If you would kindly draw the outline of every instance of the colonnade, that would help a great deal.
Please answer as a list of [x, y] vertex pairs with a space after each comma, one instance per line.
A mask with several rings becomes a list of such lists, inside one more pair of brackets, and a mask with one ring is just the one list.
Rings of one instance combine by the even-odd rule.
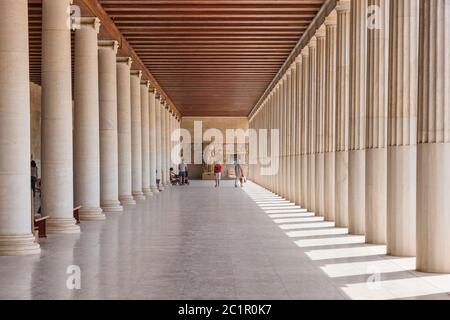
[[450, 272], [450, 178], [450, 35], [450, 0], [340, 0], [333, 11], [327, 16], [293, 63], [265, 98], [250, 119], [250, 127], [254, 129], [280, 129], [279, 171], [274, 175], [261, 175], [262, 164], [251, 165], [250, 178], [270, 190], [342, 227], [348, 228], [350, 234], [365, 235], [367, 243], [386, 244], [389, 256], [416, 256], [418, 270], [429, 272]]
[[[69, 7], [72, 0], [42, 0], [42, 135], [41, 204], [42, 214], [49, 217], [47, 225], [48, 233], [79, 233], [80, 229], [73, 216], [73, 206], [80, 206], [80, 220], [104, 220], [109, 212], [121, 212], [124, 205], [132, 205], [151, 196], [168, 186], [170, 181], [169, 168], [172, 164], [170, 153], [178, 138], [171, 133], [179, 128], [180, 119], [176, 113], [154, 88], [149, 80], [143, 79], [141, 70], [132, 70], [133, 63], [130, 57], [118, 57], [118, 42], [111, 40], [99, 40], [100, 20], [94, 17], [83, 17], [70, 24]], [[0, 167], [0, 255], [14, 255], [40, 253], [40, 248], [34, 237], [31, 218], [30, 157], [30, 104], [29, 81], [28, 14], [28, 0], [1, 0], [0, 5], [0, 147], [2, 153]], [[75, 32], [75, 63], [72, 76], [71, 31]]]

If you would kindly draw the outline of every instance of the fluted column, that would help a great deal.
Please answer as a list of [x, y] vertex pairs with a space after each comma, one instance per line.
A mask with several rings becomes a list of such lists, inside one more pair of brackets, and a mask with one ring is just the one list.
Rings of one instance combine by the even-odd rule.
[[30, 121], [29, 78], [28, 23], [28, 7], [27, 0], [8, 0], [0, 2], [0, 123], [0, 149], [1, 153], [0, 168], [0, 255], [17, 255], [38, 254], [41, 250], [33, 235], [30, 216], [31, 212], [30, 171]]
[[337, 47], [337, 15], [335, 10], [325, 19], [326, 33], [325, 78], [325, 98], [324, 131], [324, 150], [325, 154], [324, 163], [324, 217], [326, 221], [335, 221], [335, 176], [336, 172], [335, 168], [336, 152], [336, 99]]
[[335, 222], [337, 227], [348, 227], [348, 172], [349, 136], [349, 102], [350, 98], [349, 94], [350, 82], [350, 15], [351, 5], [350, 0], [338, 1], [336, 9], [337, 13], [337, 62], [336, 80], [338, 85], [336, 87], [336, 154], [335, 197], [336, 205]]
[[167, 131], [166, 112], [165, 101], [164, 101], [160, 104], [161, 112], [161, 184], [165, 187], [167, 187], [166, 173], [167, 167]]
[[150, 150], [149, 152], [150, 144], [150, 132], [149, 123], [150, 119], [149, 110], [149, 92], [150, 82], [145, 80], [141, 82], [140, 91], [141, 89], [141, 113], [142, 121], [141, 119], [142, 155], [142, 189], [145, 196], [152, 196], [152, 192], [150, 186]]
[[160, 180], [161, 180], [161, 167], [162, 159], [161, 152], [162, 154], [161, 141], [161, 115], [160, 98], [159, 94], [157, 94], [157, 98], [155, 102], [155, 119], [156, 123], [155, 127], [156, 135], [155, 134], [156, 140], [156, 179], [160, 181], [159, 185], [159, 189], [160, 191], [164, 190]]
[[308, 204], [308, 174], [308, 129], [309, 125], [308, 120], [309, 114], [308, 110], [309, 96], [310, 91], [309, 88], [310, 81], [309, 80], [309, 73], [310, 63], [309, 50], [307, 46], [301, 51], [302, 61], [302, 92], [303, 90], [301, 109], [302, 125], [301, 140], [301, 181], [302, 201], [301, 206], [306, 209], [309, 209]]
[[361, 235], [365, 235], [365, 176], [366, 172], [365, 168], [366, 156], [366, 97], [367, 67], [367, 0], [351, 0], [351, 29], [350, 33], [351, 37], [350, 54], [350, 103], [349, 134], [350, 139], [349, 166], [349, 230], [350, 234]]
[[155, 91], [152, 87], [149, 92], [149, 105], [150, 125], [149, 123], [150, 129], [150, 187], [153, 193], [159, 192], [156, 183], [156, 176], [157, 164], [156, 157], [157, 159], [156, 142], [156, 100]]
[[164, 145], [164, 110], [162, 98], [160, 98], [157, 107], [158, 109], [157, 118], [159, 122], [159, 129], [157, 126], [157, 128], [159, 132], [159, 145], [159, 167], [158, 176], [160, 180], [160, 190], [164, 190], [164, 163], [165, 159], [164, 154], [165, 150]]
[[450, 0], [420, 0], [419, 80], [417, 170], [417, 270], [428, 272], [450, 273], [450, 255], [448, 254], [450, 245], [450, 122]]
[[[291, 194], [292, 190], [292, 178], [290, 164], [290, 149], [292, 141], [291, 136], [292, 133], [291, 128], [291, 96], [292, 74], [292, 69], [289, 68], [286, 75], [285, 101], [286, 106], [285, 111], [285, 133], [286, 131], [285, 140], [285, 172], [284, 179], [286, 188], [285, 189], [285, 198], [292, 202]], [[264, 121], [263, 124], [264, 127]]]
[[116, 57], [118, 46], [118, 41], [99, 41], [99, 90], [100, 144], [100, 204], [104, 212], [119, 212], [123, 210], [119, 200], [118, 167], [118, 152], [117, 89], [117, 80]]
[[301, 206], [303, 201], [302, 200], [302, 160], [301, 153], [302, 155], [303, 133], [302, 134], [303, 126], [302, 107], [303, 93], [303, 81], [302, 70], [303, 72], [302, 58], [301, 53], [296, 59], [296, 98], [296, 102], [295, 109], [296, 107], [295, 122], [296, 131], [295, 158], [295, 166], [296, 176], [295, 174], [296, 192], [295, 203]]
[[117, 86], [118, 108], [118, 128], [119, 172], [119, 199], [123, 205], [132, 205], [136, 203], [132, 195], [131, 142], [131, 88], [130, 71], [132, 60], [126, 57], [124, 58], [117, 58]]
[[315, 147], [315, 202], [316, 208], [315, 213], [319, 216], [324, 216], [324, 178], [325, 161], [324, 146], [324, 132], [325, 110], [325, 104], [326, 66], [326, 28], [324, 24], [316, 31], [317, 45], [317, 63], [316, 74], [317, 78], [316, 85], [316, 121], [315, 125], [316, 129], [315, 136], [316, 136]]
[[170, 183], [170, 174], [171, 158], [170, 154], [171, 148], [171, 129], [170, 120], [171, 116], [167, 104], [166, 115], [166, 170], [165, 174], [166, 178], [166, 185], [168, 186], [172, 185]]
[[315, 197], [316, 187], [315, 160], [316, 156], [315, 153], [316, 147], [315, 143], [316, 139], [316, 133], [317, 99], [316, 95], [317, 83], [317, 39], [314, 35], [308, 44], [309, 54], [309, 81], [308, 106], [308, 131], [307, 135], [308, 143], [307, 164], [308, 176], [308, 200], [307, 209], [312, 212], [316, 212], [316, 204]]
[[285, 186], [286, 180], [284, 180], [285, 170], [285, 155], [286, 141], [285, 112], [285, 91], [286, 73], [280, 81], [279, 98], [279, 103], [280, 117], [279, 121], [280, 127], [280, 173], [278, 178], [279, 182], [279, 195], [285, 198]]
[[[298, 191], [297, 184], [297, 168], [296, 164], [297, 156], [297, 148], [298, 144], [297, 137], [298, 139], [297, 132], [298, 128], [297, 123], [297, 65], [295, 61], [291, 66], [291, 90], [290, 97], [291, 101], [290, 110], [291, 113], [290, 118], [290, 136], [291, 140], [290, 147], [290, 165], [289, 163], [290, 170], [289, 174], [290, 178], [291, 190], [290, 201], [297, 204], [298, 197], [297, 196]], [[266, 107], [267, 118], [270, 116]], [[266, 127], [268, 127], [268, 119], [266, 119]]]
[[367, 107], [366, 164], [366, 177], [365, 186], [366, 190], [365, 219], [366, 243], [385, 244], [387, 232], [386, 228], [387, 210], [387, 122], [389, 46], [389, 0], [369, 0], [367, 4], [378, 8], [378, 25], [368, 28]]
[[389, 85], [390, 91], [388, 117], [388, 165], [387, 174], [388, 178], [387, 197], [387, 253], [394, 256], [416, 256], [416, 202], [417, 136], [418, 61], [419, 49], [419, 0], [393, 0], [390, 7], [390, 19], [391, 23], [390, 42]]
[[72, 114], [72, 82], [71, 59], [71, 32], [68, 27], [69, 13], [67, 9], [71, 5], [71, 0], [43, 0], [42, 5], [42, 70], [41, 74], [42, 86], [42, 112], [41, 116], [42, 132], [42, 172], [41, 176], [42, 210], [43, 214], [50, 217], [47, 223], [47, 232], [52, 233], [79, 233], [80, 229], [73, 217], [73, 144], [72, 129], [73, 125]]
[[100, 19], [91, 17], [80, 18], [80, 27], [75, 33], [74, 104], [74, 188], [75, 204], [81, 206], [79, 213], [80, 219], [86, 221], [104, 220], [105, 216], [100, 206], [100, 148], [99, 113], [98, 41], [97, 36], [100, 29]]
[[141, 96], [140, 86], [142, 74], [142, 71], [138, 70], [131, 70], [131, 125], [132, 147], [132, 194], [135, 200], [145, 200], [142, 188], [142, 143], [141, 120], [142, 122], [141, 113]]

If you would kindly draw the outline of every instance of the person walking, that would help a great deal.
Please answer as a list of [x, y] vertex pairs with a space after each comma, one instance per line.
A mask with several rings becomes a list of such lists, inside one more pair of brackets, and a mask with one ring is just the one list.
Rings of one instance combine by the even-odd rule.
[[239, 187], [238, 186], [238, 181], [240, 182], [240, 186], [243, 187], [244, 172], [243, 171], [242, 167], [238, 161], [236, 161], [235, 164], [235, 188]]
[[38, 180], [38, 168], [36, 163], [33, 159], [31, 162], [31, 187], [33, 195], [34, 198], [36, 195], [36, 184]]
[[220, 185], [221, 176], [222, 172], [222, 165], [220, 163], [216, 163], [215, 168], [214, 166], [215, 182], [215, 187], [219, 187]]

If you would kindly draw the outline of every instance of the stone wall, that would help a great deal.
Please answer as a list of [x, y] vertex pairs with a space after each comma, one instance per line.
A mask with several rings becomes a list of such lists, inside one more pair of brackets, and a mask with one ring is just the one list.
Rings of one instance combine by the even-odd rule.
[[[183, 117], [181, 123], [181, 128], [189, 131], [192, 138], [192, 142], [194, 142], [194, 121], [202, 121], [202, 135], [209, 129], [217, 129], [221, 131], [225, 140], [227, 129], [240, 129], [247, 130], [249, 127], [248, 117]], [[188, 167], [190, 179], [202, 179], [203, 165], [195, 164], [190, 164]], [[234, 165], [223, 165], [223, 178], [226, 179], [234, 172]], [[243, 165], [243, 169], [246, 174], [248, 167], [249, 166]], [[191, 149], [192, 153], [194, 149], [192, 145]], [[224, 147], [224, 155], [225, 153], [225, 145]], [[236, 145], [234, 150], [237, 150]]]
[[41, 87], [37, 84], [30, 82], [30, 105], [31, 125], [30, 123], [31, 131], [31, 153], [32, 157], [38, 164], [40, 170], [41, 150]]

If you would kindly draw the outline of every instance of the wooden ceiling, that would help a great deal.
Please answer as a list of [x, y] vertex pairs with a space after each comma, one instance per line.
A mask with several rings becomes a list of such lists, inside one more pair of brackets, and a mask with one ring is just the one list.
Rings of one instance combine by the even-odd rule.
[[[134, 51], [183, 116], [247, 116], [277, 73], [326, 0], [84, 0], [79, 2], [98, 2]], [[39, 32], [39, 18], [37, 0], [30, 0], [30, 42], [36, 49], [32, 50], [32, 77], [39, 77], [39, 68], [37, 64], [40, 58], [37, 52], [39, 38], [32, 35]]]

